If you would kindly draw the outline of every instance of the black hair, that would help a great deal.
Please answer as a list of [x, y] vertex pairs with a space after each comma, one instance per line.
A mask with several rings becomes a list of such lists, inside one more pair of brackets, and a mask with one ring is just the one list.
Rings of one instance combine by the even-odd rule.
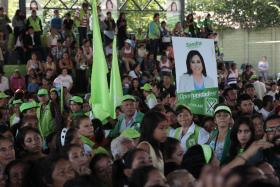
[[165, 99], [169, 94], [170, 97], [170, 93], [166, 91], [160, 93], [160, 98], [161, 100]]
[[95, 142], [98, 143], [102, 143], [102, 142], [105, 138], [105, 133], [102, 127], [103, 127], [103, 125], [101, 121], [102, 120], [100, 120], [96, 118], [92, 120], [93, 128], [94, 128], [94, 132]]
[[83, 147], [81, 145], [77, 144], [69, 144], [65, 146], [62, 148], [60, 155], [61, 154], [69, 159], [69, 155], [68, 155], [72, 148], [79, 148], [83, 150]]
[[280, 120], [280, 116], [276, 114], [270, 116], [265, 120], [264, 127], [265, 129], [267, 125], [268, 120], [269, 121], [274, 120]]
[[225, 88], [223, 92], [223, 96], [226, 97], [227, 96], [229, 91], [236, 90], [232, 87], [228, 87], [226, 88]]
[[270, 86], [277, 85], [277, 83], [273, 81], [274, 82], [271, 82]]
[[180, 141], [174, 138], [168, 137], [164, 145], [164, 150], [163, 154], [164, 160], [172, 159], [172, 154], [174, 154], [176, 150], [177, 145], [180, 144]]
[[228, 174], [224, 177], [226, 182], [228, 180], [232, 177], [237, 176], [240, 178], [240, 179], [238, 183], [234, 186], [243, 187], [248, 187], [247, 184], [253, 181], [252, 180], [251, 178], [252, 176], [252, 169], [256, 168], [255, 166], [249, 165], [242, 165], [240, 166], [239, 166], [232, 168]]
[[56, 147], [57, 151], [62, 151], [64, 147], [66, 147], [70, 145], [71, 143], [71, 142], [75, 136], [75, 135], [77, 131], [75, 128], [69, 128], [67, 131], [66, 136], [65, 134], [65, 138], [64, 145], [62, 145], [61, 140], [61, 134], [62, 130], [58, 131], [58, 133], [56, 135]]
[[67, 181], [64, 185], [64, 187], [93, 187], [97, 186], [96, 187], [100, 185], [100, 183], [99, 185], [95, 179], [94, 181], [94, 178], [92, 176], [88, 175], [81, 175], [83, 176], [78, 176], [74, 178]]
[[23, 175], [22, 184], [24, 184], [27, 176], [26, 170], [27, 171], [29, 165], [28, 164], [28, 163], [22, 160], [15, 160], [11, 161], [6, 167], [5, 170], [5, 174], [7, 177], [7, 181], [8, 183], [12, 181], [11, 180], [10, 172], [12, 168], [18, 165], [22, 165], [24, 166]]
[[90, 165], [89, 165], [92, 172], [93, 177], [94, 176], [98, 174], [98, 171], [96, 171], [96, 166], [99, 161], [104, 158], [110, 158], [110, 159], [112, 158], [108, 155], [104, 153], [99, 153], [101, 154], [96, 154], [92, 159], [90, 162]]
[[79, 129], [80, 125], [81, 122], [86, 119], [90, 120], [88, 116], [84, 115], [80, 116], [75, 120], [75, 126], [74, 124], [75, 128]]
[[151, 166], [144, 166], [139, 168], [138, 168], [134, 170], [130, 178], [129, 179], [129, 187], [141, 187], [145, 186], [146, 181], [147, 183], [149, 173], [152, 171], [157, 170], [155, 167]]
[[123, 15], [125, 15], [124, 11], [123, 13], [122, 11], [119, 15], [118, 20], [120, 20], [121, 19]]
[[42, 179], [44, 183], [47, 186], [51, 186], [49, 185], [54, 183], [53, 182], [52, 174], [54, 170], [57, 163], [62, 160], [67, 160], [68, 162], [68, 158], [66, 156], [59, 154], [53, 154], [51, 155], [50, 155], [42, 161], [42, 165], [41, 166], [43, 170], [42, 173]]
[[153, 17], [153, 18], [157, 18], [155, 17], [159, 16], [159, 13], [155, 13]]
[[190, 66], [192, 58], [196, 55], [199, 56], [200, 60], [201, 60], [202, 66], [203, 68], [202, 73], [205, 77], [207, 76], [205, 64], [204, 60], [202, 56], [199, 51], [195, 50], [192, 50], [188, 53], [186, 61], [187, 69], [187, 74], [191, 75], [193, 73]]
[[198, 179], [203, 168], [206, 164], [206, 160], [201, 145], [195, 145], [191, 147], [190, 147], [184, 155], [183, 158], [181, 165], [182, 168], [187, 170], [188, 171], [197, 179]]
[[25, 149], [24, 142], [25, 136], [30, 132], [32, 132], [38, 134], [41, 138], [43, 142], [43, 139], [38, 129], [28, 126], [27, 126], [25, 127], [24, 127], [20, 129], [19, 129], [18, 133], [16, 137], [16, 142], [15, 140], [17, 151], [18, 155], [22, 158], [29, 154], [27, 150]]
[[237, 106], [240, 106], [242, 102], [242, 101], [251, 100], [252, 101], [251, 97], [247, 94], [243, 94], [239, 96], [237, 100]]
[[5, 124], [1, 124], [0, 127], [0, 135], [2, 135], [8, 131], [12, 132], [10, 128]]
[[249, 88], [254, 88], [254, 85], [250, 83], [249, 83], [245, 85], [245, 90]]
[[158, 157], [160, 158], [161, 157], [160, 150], [160, 143], [156, 140], [153, 138], [154, 131], [157, 127], [159, 123], [163, 122], [166, 118], [165, 117], [162, 113], [153, 111], [149, 111], [151, 112], [146, 113], [143, 118], [140, 129], [141, 134], [139, 142], [146, 141], [150, 143], [154, 149], [157, 156]]
[[112, 172], [113, 186], [123, 186], [128, 183], [128, 176], [125, 175], [124, 170], [127, 169], [131, 169], [135, 157], [138, 152], [144, 151], [144, 150], [137, 148], [129, 150], [121, 159], [119, 159], [114, 161], [112, 168]]
[[277, 184], [273, 184], [272, 182], [267, 179], [259, 179], [255, 180], [249, 183], [246, 187], [275, 187], [279, 186]]
[[265, 95], [263, 98], [263, 107], [266, 107], [270, 102], [272, 105], [273, 101], [273, 97], [270, 95]]
[[255, 129], [251, 119], [247, 117], [243, 116], [239, 118], [238, 118], [233, 127], [231, 131], [230, 137], [231, 141], [229, 152], [230, 158], [230, 160], [234, 159], [238, 154], [241, 147], [241, 146], [238, 140], [237, 136], [239, 129], [239, 128], [242, 124], [246, 124], [249, 128], [251, 133], [251, 136], [244, 149], [245, 150], [252, 144], [255, 139]]

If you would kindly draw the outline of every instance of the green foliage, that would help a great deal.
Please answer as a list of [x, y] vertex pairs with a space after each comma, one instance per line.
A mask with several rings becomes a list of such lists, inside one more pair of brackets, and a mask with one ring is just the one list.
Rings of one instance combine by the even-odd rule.
[[248, 28], [256, 28], [260, 27], [261, 28], [274, 26], [278, 26], [280, 22], [280, 18], [279, 14], [280, 12], [279, 5], [280, 5], [279, 0], [200, 0], [202, 1], [194, 0], [189, 0], [186, 5], [186, 11], [209, 11], [214, 13], [216, 19], [216, 23], [221, 26]]
[[[161, 12], [161, 9], [155, 1], [151, 1], [151, 3], [144, 9], [144, 7], [148, 1], [146, 0], [135, 0], [136, 4], [134, 4], [132, 0], [128, 0], [122, 10], [126, 13], [128, 29], [129, 32], [135, 32], [141, 30], [142, 32], [146, 32], [149, 23], [152, 19], [154, 13], [159, 12], [160, 14], [160, 18], [165, 20], [166, 16], [165, 12]], [[161, 8], [165, 8], [166, 0], [157, 0], [157, 2], [163, 7]], [[125, 0], [120, 0], [120, 4], [121, 6], [124, 4]], [[134, 12], [133, 10], [139, 10], [138, 12]], [[141, 10], [145, 9], [142, 13]]]

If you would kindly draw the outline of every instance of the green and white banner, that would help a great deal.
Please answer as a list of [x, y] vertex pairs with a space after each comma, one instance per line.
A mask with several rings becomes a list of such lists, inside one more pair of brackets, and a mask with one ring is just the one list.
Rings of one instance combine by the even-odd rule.
[[214, 40], [208, 39], [193, 38], [181, 37], [172, 37], [172, 41], [174, 50], [175, 65], [176, 71], [177, 95], [178, 104], [179, 103], [185, 104], [189, 106], [194, 114], [199, 114], [203, 115], [212, 116], [213, 114], [213, 108], [218, 102], [218, 90], [217, 71], [217, 67], [215, 55]]

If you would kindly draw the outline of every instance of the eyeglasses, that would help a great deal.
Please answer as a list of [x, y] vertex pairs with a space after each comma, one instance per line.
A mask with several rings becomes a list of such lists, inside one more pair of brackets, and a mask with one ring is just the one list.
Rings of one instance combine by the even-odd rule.
[[279, 131], [280, 133], [280, 124], [279, 126], [268, 128], [265, 129], [265, 132], [270, 133], [276, 133], [274, 132]]

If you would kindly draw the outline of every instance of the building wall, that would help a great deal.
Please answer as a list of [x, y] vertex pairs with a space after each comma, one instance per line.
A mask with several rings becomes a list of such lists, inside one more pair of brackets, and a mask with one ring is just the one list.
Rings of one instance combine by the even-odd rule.
[[249, 63], [256, 67], [258, 62], [262, 56], [267, 56], [270, 63], [269, 71], [272, 76], [279, 72], [280, 72], [280, 28], [267, 28], [269, 29], [255, 30], [251, 31], [245, 30], [228, 30], [219, 32], [219, 46], [221, 47], [224, 54], [224, 60], [229, 61], [233, 61], [239, 65], [239, 66], [244, 63]]

